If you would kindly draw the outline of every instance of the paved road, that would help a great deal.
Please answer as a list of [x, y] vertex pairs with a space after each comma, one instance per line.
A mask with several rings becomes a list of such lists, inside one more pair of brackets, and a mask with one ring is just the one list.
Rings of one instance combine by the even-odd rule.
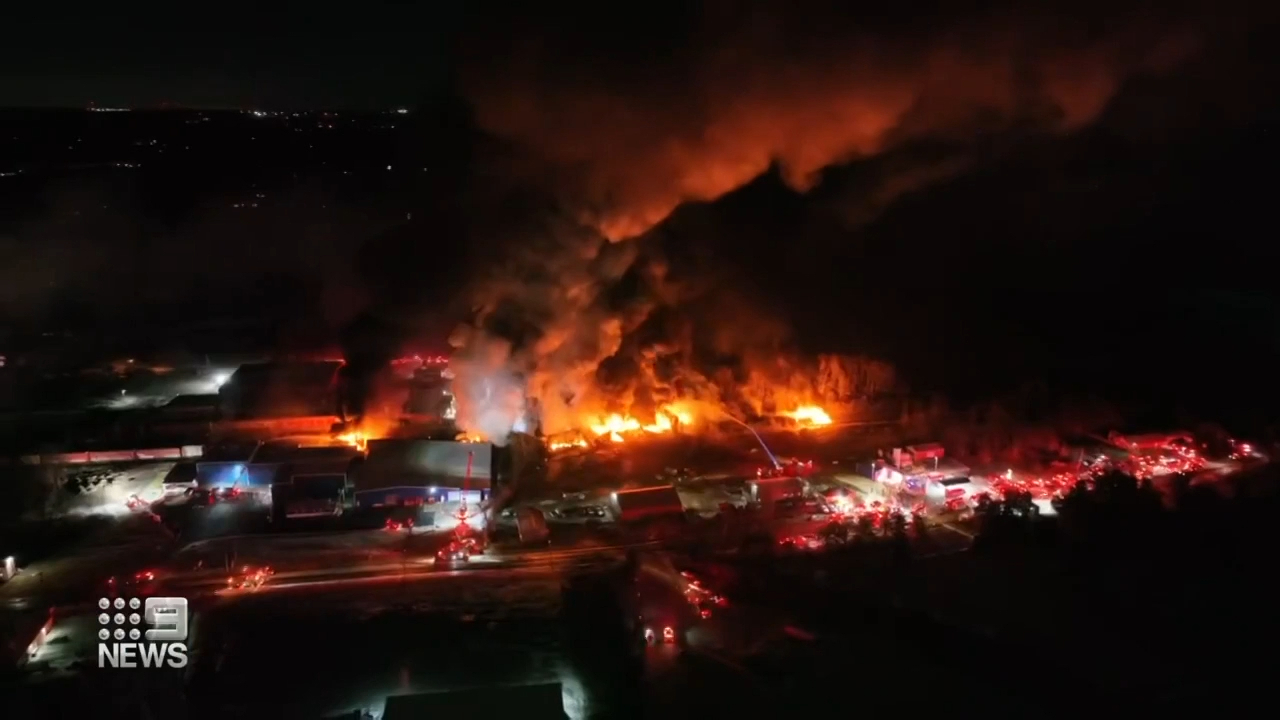
[[486, 562], [474, 559], [468, 566], [457, 569], [435, 569], [433, 561], [404, 565], [338, 568], [315, 572], [299, 572], [273, 577], [262, 587], [248, 591], [227, 589], [225, 581], [220, 579], [203, 580], [198, 584], [175, 584], [165, 586], [184, 591], [176, 594], [193, 594], [201, 590], [216, 589], [221, 596], [307, 591], [323, 588], [384, 586], [389, 584], [430, 583], [451, 579], [479, 580], [483, 578], [503, 578], [557, 574], [615, 563], [620, 561], [597, 555], [568, 554], [554, 557], [541, 556], [529, 561]]
[[[632, 548], [653, 548], [653, 543], [639, 543], [634, 545], [507, 552], [493, 551], [473, 558], [463, 566], [447, 569], [437, 568], [434, 557], [384, 555], [343, 557], [338, 561], [315, 565], [313, 556], [305, 556], [306, 567], [289, 566], [275, 569], [267, 584], [255, 592], [266, 592], [322, 586], [384, 584], [390, 582], [421, 582], [449, 576], [470, 577], [508, 573], [540, 573], [602, 566], [620, 562], [626, 550]], [[179, 595], [197, 594], [202, 592], [219, 591], [225, 594], [238, 591], [227, 591], [228, 572], [220, 569], [174, 573], [162, 582], [163, 591]]]

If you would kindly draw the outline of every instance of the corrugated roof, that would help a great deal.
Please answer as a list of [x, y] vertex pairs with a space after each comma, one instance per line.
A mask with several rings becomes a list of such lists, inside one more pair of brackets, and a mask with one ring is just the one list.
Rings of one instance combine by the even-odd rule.
[[254, 463], [302, 462], [352, 459], [358, 455], [359, 451], [353, 447], [344, 444], [324, 445], [308, 445], [293, 441], [273, 441], [262, 445], [252, 459]]
[[222, 462], [247, 462], [253, 455], [260, 444], [256, 441], [247, 441], [243, 442], [227, 442], [205, 447], [199, 461], [203, 463]]
[[471, 465], [470, 485], [478, 489], [488, 487], [492, 478], [493, 464], [493, 448], [490, 444], [419, 440], [415, 439], [387, 439], [370, 441], [366, 460], [356, 474], [357, 491], [416, 485], [432, 485], [450, 487], [462, 487], [467, 476], [468, 459]]

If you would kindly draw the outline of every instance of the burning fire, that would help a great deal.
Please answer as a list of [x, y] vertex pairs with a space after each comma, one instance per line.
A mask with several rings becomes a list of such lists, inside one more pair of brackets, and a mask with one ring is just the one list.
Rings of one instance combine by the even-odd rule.
[[783, 415], [793, 418], [802, 426], [810, 426], [814, 427], [831, 425], [833, 421], [827, 412], [821, 407], [814, 405], [802, 406], [791, 412], [783, 413]]
[[687, 427], [693, 423], [694, 417], [690, 411], [675, 405], [668, 405], [661, 408], [657, 414], [653, 423], [645, 424], [633, 417], [616, 413], [603, 417], [597, 417], [588, 423], [588, 429], [598, 437], [608, 436], [612, 442], [622, 442], [625, 435], [640, 432], [655, 434], [671, 433], [678, 426]]
[[[707, 410], [703, 413], [695, 412], [693, 404], [678, 402], [662, 406], [656, 414], [653, 422], [646, 423], [628, 414], [616, 413], [591, 417], [584, 422], [584, 428], [579, 436], [550, 442], [548, 447], [553, 451], [589, 447], [589, 437], [616, 443], [624, 442], [628, 436], [669, 434], [678, 430], [694, 427], [699, 420], [704, 420], [724, 411]], [[779, 414], [795, 419], [801, 427], [818, 427], [832, 425], [831, 416], [821, 407], [816, 405], [803, 405], [792, 411]]]
[[394, 426], [394, 421], [385, 417], [379, 416], [363, 418], [357, 427], [333, 436], [334, 440], [349, 445], [363, 453], [368, 453], [369, 441], [389, 437], [393, 434]]
[[367, 452], [368, 446], [368, 437], [363, 433], [356, 431], [341, 434], [337, 436], [337, 440], [348, 444], [362, 452]]

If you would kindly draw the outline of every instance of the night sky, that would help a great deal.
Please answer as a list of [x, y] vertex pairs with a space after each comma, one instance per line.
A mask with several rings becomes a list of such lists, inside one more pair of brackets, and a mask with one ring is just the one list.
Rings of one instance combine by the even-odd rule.
[[[775, 325], [802, 349], [866, 351], [888, 357], [926, 385], [952, 390], [979, 374], [1009, 383], [1073, 375], [1080, 383], [1158, 389], [1196, 376], [1203, 397], [1280, 392], [1268, 369], [1280, 353], [1269, 176], [1276, 160], [1277, 79], [1273, 11], [1249, 2], [929, 3], [908, 9], [829, 2], [599, 5], [552, 11], [485, 2], [454, 6], [363, 3], [340, 9], [307, 4], [286, 12], [221, 5], [146, 14], [97, 5], [77, 12], [32, 4], [10, 12], [0, 53], [0, 106], [176, 105], [210, 107], [419, 109], [420, 149], [440, 170], [421, 194], [413, 226], [326, 240], [334, 258], [327, 270], [308, 265], [307, 282], [344, 289], [356, 267], [359, 302], [386, 316], [420, 298], [463, 300], [506, 329], [531, 326], [544, 333], [567, 322], [632, 318], [637, 301], [678, 306], [708, 338], [745, 317], [765, 346]], [[177, 233], [167, 239], [176, 252], [204, 251], [201, 240]], [[574, 330], [571, 344], [589, 357], [601, 338]], [[658, 311], [627, 337], [660, 334]], [[1189, 331], [1206, 340], [1193, 348], [1164, 345]], [[289, 271], [285, 259], [254, 270], [274, 277]]]
[[448, 43], [460, 27], [461, 12], [450, 4], [372, 2], [349, 6], [288, 2], [266, 4], [222, 3], [188, 7], [150, 3], [115, 5], [76, 2], [68, 5], [25, 3], [6, 10], [5, 41], [0, 49], [0, 106], [85, 106], [92, 101], [101, 106], [150, 107], [165, 103], [190, 107], [233, 107], [382, 109], [412, 103], [440, 82], [450, 64]]

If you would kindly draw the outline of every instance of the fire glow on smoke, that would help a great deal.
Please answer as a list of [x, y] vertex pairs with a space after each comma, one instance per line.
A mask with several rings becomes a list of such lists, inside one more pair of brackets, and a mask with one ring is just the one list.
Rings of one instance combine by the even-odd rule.
[[[851, 37], [822, 31], [799, 47], [756, 18], [741, 27], [706, 18], [718, 41], [693, 54], [679, 53], [636, 82], [611, 82], [574, 57], [561, 58], [575, 73], [512, 72], [579, 46], [572, 42], [535, 43], [539, 56], [472, 72], [466, 89], [480, 128], [505, 142], [495, 167], [501, 192], [475, 201], [503, 221], [475, 228], [476, 237], [495, 240], [494, 252], [467, 290], [468, 322], [454, 334], [448, 370], [455, 402], [447, 414], [466, 438], [505, 444], [513, 433], [541, 431], [553, 450], [789, 417], [771, 427], [817, 428], [855, 417], [858, 402], [896, 388], [891, 366], [865, 358], [830, 355], [796, 359], [784, 321], [755, 304], [767, 297], [714, 261], [679, 251], [715, 230], [686, 220], [656, 228], [682, 203], [714, 201], [775, 168], [796, 191], [809, 190], [829, 167], [885, 158], [883, 176], [835, 213], [854, 230], [898, 197], [964, 172], [986, 155], [991, 138], [1006, 130], [1019, 139], [1032, 129], [1048, 134], [1068, 133], [1090, 125], [1128, 78], [1174, 68], [1197, 44], [1182, 22], [1134, 28], [1120, 22], [1084, 39], [1048, 12], [1044, 18], [989, 18], [984, 14], [903, 43], [850, 26]], [[945, 149], [939, 157], [911, 152], [918, 144]], [[633, 79], [635, 63], [625, 63], [626, 81]]]
[[792, 429], [810, 429], [833, 425], [832, 409], [846, 416], [854, 399], [893, 388], [895, 380], [891, 366], [867, 358], [822, 355], [816, 363], [784, 360], [780, 355], [758, 361], [735, 375], [706, 375], [689, 366], [686, 353], [660, 358], [651, 352], [621, 379], [604, 377], [599, 368], [607, 367], [613, 356], [565, 362], [539, 345], [528, 356], [510, 352], [510, 345], [469, 328], [451, 363], [459, 429], [471, 436], [503, 445], [511, 434], [541, 430], [552, 450], [680, 432], [698, 433], [769, 418], [788, 418]]
[[[840, 18], [788, 17], [780, 10], [780, 22], [696, 14], [699, 48], [638, 69], [627, 62], [624, 82], [615, 82], [605, 66], [582, 63], [574, 42], [539, 43], [536, 57], [524, 57], [522, 41], [473, 70], [468, 90], [480, 127], [507, 142], [555, 200], [531, 203], [533, 217], [503, 229], [510, 253], [472, 293], [473, 320], [453, 337], [457, 422], [461, 430], [501, 443], [512, 433], [535, 428], [572, 446], [773, 416], [790, 417], [798, 428], [828, 426], [855, 401], [893, 388], [892, 368], [866, 359], [826, 356], [807, 363], [786, 357], [786, 330], [710, 268], [672, 267], [654, 230], [682, 203], [714, 201], [776, 167], [794, 188], [807, 191], [833, 165], [883, 156], [928, 140], [952, 148], [942, 160], [907, 167], [867, 193], [872, 201], [846, 209], [853, 226], [900, 195], [965, 171], [994, 131], [1064, 133], [1090, 125], [1128, 77], [1175, 67], [1195, 45], [1177, 21], [1149, 28], [1120, 23], [1084, 44], [1049, 13], [1045, 18], [980, 14], [907, 42], [882, 37], [851, 20], [832, 33]], [[784, 33], [799, 23], [821, 29], [799, 47]], [[538, 63], [575, 68], [574, 73], [526, 72]]]
[[[660, 258], [643, 255], [644, 236], [683, 203], [713, 201], [777, 167], [796, 190], [809, 189], [827, 167], [910, 149], [915, 142], [955, 146], [939, 161], [911, 160], [865, 194], [875, 201], [840, 209], [850, 224], [907, 192], [965, 170], [1003, 128], [1021, 136], [1030, 126], [1051, 133], [1071, 132], [1092, 122], [1127, 79], [1173, 66], [1191, 47], [1180, 22], [1148, 28], [1148, 13], [1135, 13], [1086, 33], [1049, 10], [1010, 17], [984, 10], [971, 18], [943, 18], [912, 39], [862, 29], [863, 19], [827, 18], [807, 8], [791, 18], [781, 4], [773, 13], [739, 13], [732, 3], [692, 14], [674, 35], [699, 39], [698, 48], [646, 42], [656, 62], [609, 64], [582, 63], [576, 51], [594, 45], [562, 38], [569, 22], [538, 39], [538, 27], [521, 25], [510, 51], [481, 52], [464, 85], [478, 125], [508, 148], [524, 151], [509, 164], [520, 169], [501, 181], [503, 211], [509, 207], [506, 184], [553, 184], [557, 216], [501, 223], [514, 257], [492, 258], [496, 276], [471, 298], [478, 318], [457, 341], [451, 367], [460, 430], [498, 443], [537, 424], [547, 436], [578, 431], [583, 441], [675, 432], [731, 418], [791, 416], [801, 428], [829, 425], [851, 399], [887, 389], [889, 373], [871, 363], [820, 360], [816, 367], [782, 368], [771, 361], [778, 344], [771, 338], [747, 337], [760, 318], [737, 308], [704, 325], [648, 322], [658, 310], [685, 309], [707, 282], [676, 279]], [[744, 357], [745, 377], [723, 379], [712, 369], [693, 369], [694, 337], [716, 356]], [[600, 371], [617, 359], [638, 365], [623, 383]], [[361, 449], [381, 429], [364, 427], [346, 440]], [[520, 308], [522, 323], [485, 322], [512, 307]], [[642, 288], [621, 301], [610, 291], [633, 284]], [[801, 33], [799, 44], [788, 33], [805, 27], [826, 32]], [[727, 324], [743, 331], [732, 339]]]

